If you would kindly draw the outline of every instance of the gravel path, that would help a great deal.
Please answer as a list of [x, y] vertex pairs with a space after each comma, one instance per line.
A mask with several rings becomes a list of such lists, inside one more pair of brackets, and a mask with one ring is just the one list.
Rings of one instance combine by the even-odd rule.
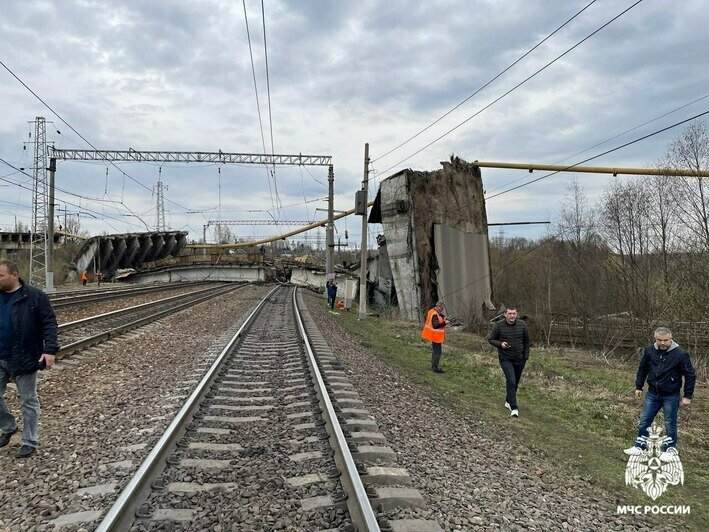
[[[51, 520], [78, 512], [101, 512], [112, 503], [123, 484], [137, 468], [164, 430], [194, 385], [195, 371], [207, 369], [206, 363], [217, 355], [256, 302], [267, 293], [268, 287], [256, 286], [241, 289], [224, 297], [203, 303], [89, 350], [82, 356], [73, 356], [42, 375], [38, 386], [43, 415], [40, 424], [40, 447], [36, 455], [23, 461], [14, 459], [20, 440], [16, 434], [9, 446], [0, 450], [0, 467], [4, 485], [0, 491], [0, 530], [16, 532], [57, 529]], [[9, 389], [5, 399], [14, 413], [19, 411], [16, 393]], [[65, 526], [61, 530], [92, 530], [97, 522]], [[81, 489], [104, 486], [94, 494]]]
[[555, 465], [545, 462], [524, 446], [506, 439], [503, 431], [494, 424], [470, 418], [444, 408], [416, 386], [366, 349], [334, 320], [322, 299], [307, 291], [304, 299], [335, 354], [342, 362], [351, 381], [376, 419], [389, 444], [397, 453], [399, 462], [413, 478], [413, 486], [420, 490], [429, 504], [429, 509], [413, 511], [411, 517], [434, 519], [446, 530], [456, 531], [489, 529], [526, 530], [651, 530], [636, 517], [623, 517], [615, 515], [616, 501], [579, 478], [567, 478], [557, 473]]

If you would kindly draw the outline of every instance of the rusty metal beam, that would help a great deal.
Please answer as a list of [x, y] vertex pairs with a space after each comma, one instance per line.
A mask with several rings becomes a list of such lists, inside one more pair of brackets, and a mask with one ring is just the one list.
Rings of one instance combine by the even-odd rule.
[[709, 177], [709, 171], [699, 171], [687, 169], [649, 168], [598, 167], [592, 166], [558, 165], [550, 165], [523, 163], [493, 162], [486, 162], [476, 161], [471, 164], [480, 167], [525, 170], [531, 172], [535, 170], [565, 172], [597, 173], [617, 175], [661, 175], [677, 177]]

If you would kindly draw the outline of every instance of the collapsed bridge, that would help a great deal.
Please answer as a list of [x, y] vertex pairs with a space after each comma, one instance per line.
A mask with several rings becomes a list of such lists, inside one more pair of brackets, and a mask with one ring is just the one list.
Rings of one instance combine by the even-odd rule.
[[170, 257], [177, 257], [187, 243], [188, 232], [183, 231], [154, 231], [156, 232], [133, 233], [110, 235], [99, 235], [86, 240], [74, 262], [69, 267], [68, 282], [73, 280], [84, 271], [96, 274], [100, 272], [105, 280], [113, 277], [119, 269], [140, 269], [145, 263]]

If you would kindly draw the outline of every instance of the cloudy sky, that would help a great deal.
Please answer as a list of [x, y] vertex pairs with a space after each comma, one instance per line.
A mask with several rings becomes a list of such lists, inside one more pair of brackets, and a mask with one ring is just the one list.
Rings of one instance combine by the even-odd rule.
[[[269, 121], [261, 1], [245, 0], [266, 149], [271, 152], [271, 127], [274, 152], [333, 155], [337, 209], [350, 209], [362, 178], [364, 142], [368, 142], [377, 181], [403, 168], [434, 170], [453, 153], [467, 160], [571, 164], [709, 109], [709, 69], [707, 64], [709, 9], [703, 0], [644, 0], [522, 86], [441, 139], [432, 143], [632, 5], [635, 0], [508, 0], [431, 0], [424, 2], [389, 0], [264, 0], [271, 108]], [[3, 0], [0, 15], [0, 60], [60, 116], [61, 120], [4, 68], [0, 67], [0, 157], [23, 169], [32, 167], [31, 120], [40, 115], [53, 122], [47, 129], [48, 140], [61, 148], [90, 148], [71, 128], [102, 149], [264, 152], [242, 1], [198, 0], [187, 1]], [[100, 163], [59, 162], [57, 203], [81, 217], [82, 225], [92, 233], [138, 231], [155, 225], [155, 199], [150, 192], [160, 177], [167, 186], [165, 207], [169, 226], [200, 238], [203, 224], [214, 219], [321, 219], [326, 197], [326, 168], [276, 167], [275, 184], [264, 167], [125, 163], [118, 168]], [[493, 198], [487, 204], [489, 222], [553, 220], [560, 207], [569, 173]], [[10, 229], [16, 220], [30, 223], [31, 197], [28, 178], [0, 162], [0, 228]], [[672, 130], [592, 162], [596, 165], [652, 166], [679, 130]], [[430, 129], [393, 152], [388, 152], [464, 100], [589, 3], [593, 4], [530, 55]], [[531, 178], [526, 172], [483, 169], [484, 186], [490, 195]], [[592, 201], [602, 192], [608, 178], [591, 174], [577, 175]], [[359, 239], [359, 217], [338, 223], [340, 238]], [[275, 227], [238, 228], [237, 235], [278, 234]], [[544, 228], [509, 228], [506, 235], [535, 236]], [[671, 113], [579, 155], [575, 154], [667, 113]]]

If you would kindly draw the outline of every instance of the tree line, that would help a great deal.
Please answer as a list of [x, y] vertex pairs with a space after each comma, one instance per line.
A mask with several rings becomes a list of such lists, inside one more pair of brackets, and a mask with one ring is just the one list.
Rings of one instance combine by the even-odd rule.
[[[595, 202], [591, 202], [577, 180], [568, 183], [563, 204], [553, 230], [540, 239], [492, 237], [490, 243], [494, 296], [497, 301], [517, 304], [534, 324], [542, 340], [550, 343], [557, 339], [596, 345], [608, 350], [648, 341], [655, 326], [666, 325], [675, 330], [675, 337], [698, 356], [706, 357], [709, 352], [709, 179], [698, 175], [689, 177], [654, 176], [638, 177], [615, 177]], [[657, 168], [688, 169], [698, 172], [709, 170], [709, 128], [702, 122], [691, 125], [669, 144], [665, 153], [656, 163]]]

